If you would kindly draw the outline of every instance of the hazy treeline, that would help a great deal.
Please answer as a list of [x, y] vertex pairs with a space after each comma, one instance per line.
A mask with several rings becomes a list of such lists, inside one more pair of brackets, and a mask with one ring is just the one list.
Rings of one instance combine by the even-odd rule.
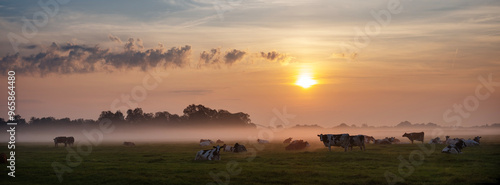
[[[216, 110], [202, 105], [195, 105], [193, 104], [186, 107], [183, 111], [183, 115], [172, 114], [167, 111], [163, 111], [154, 113], [146, 113], [140, 108], [131, 109], [127, 110], [125, 114], [119, 110], [115, 112], [109, 111], [102, 111], [97, 120], [89, 119], [75, 119], [65, 118], [57, 119], [53, 117], [44, 117], [40, 118], [32, 117], [28, 120], [18, 115], [15, 116], [15, 120], [18, 124], [18, 126], [33, 127], [72, 126], [88, 126], [97, 125], [101, 120], [108, 119], [112, 121], [114, 125], [136, 125], [145, 126], [152, 125], [156, 126], [160, 125], [177, 127], [188, 126], [223, 126], [256, 128], [255, 124], [251, 122], [250, 115], [242, 112], [232, 113], [223, 109]], [[3, 126], [7, 121], [0, 117], [0, 122]]]

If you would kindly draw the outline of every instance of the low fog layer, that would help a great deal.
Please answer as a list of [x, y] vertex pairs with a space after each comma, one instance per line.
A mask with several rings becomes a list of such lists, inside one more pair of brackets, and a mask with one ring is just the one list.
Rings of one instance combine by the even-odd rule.
[[[91, 139], [102, 135], [103, 142], [112, 143], [121, 143], [125, 141], [129, 141], [138, 143], [177, 142], [199, 142], [200, 139], [210, 139], [214, 141], [220, 139], [229, 144], [233, 144], [236, 142], [255, 142], [258, 138], [269, 140], [272, 142], [280, 142], [289, 137], [295, 139], [308, 141], [312, 144], [320, 142], [317, 134], [335, 134], [348, 133], [352, 135], [362, 134], [372, 136], [378, 139], [382, 139], [386, 137], [395, 137], [401, 140], [402, 143], [409, 143], [408, 139], [401, 136], [406, 132], [425, 132], [425, 144], [432, 138], [437, 137], [444, 139], [447, 134], [453, 138], [458, 137], [467, 139], [476, 136], [483, 136], [483, 141], [490, 142], [485, 136], [498, 135], [500, 129], [498, 128], [426, 128], [320, 128], [305, 128], [297, 127], [278, 129], [272, 129], [260, 127], [256, 128], [246, 128], [242, 127], [228, 128], [199, 127], [185, 128], [145, 127], [135, 126], [133, 127], [116, 127], [111, 133], [104, 133], [98, 127], [80, 128], [38, 128], [20, 127], [16, 128], [16, 141], [21, 143], [26, 142], [34, 142], [51, 143], [56, 136], [71, 136], [75, 137], [76, 142], [89, 140], [85, 133], [91, 133]], [[1, 143], [6, 143], [9, 139], [9, 134], [5, 131], [0, 133], [0, 139]]]

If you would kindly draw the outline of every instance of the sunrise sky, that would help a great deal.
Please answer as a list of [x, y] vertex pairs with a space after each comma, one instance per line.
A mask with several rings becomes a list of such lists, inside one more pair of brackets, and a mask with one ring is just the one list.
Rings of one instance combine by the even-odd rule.
[[[479, 77], [487, 79], [490, 74], [493, 82], [500, 83], [500, 1], [332, 1], [328, 0], [230, 1], [221, 0], [203, 1], [194, 0], [184, 1], [169, 0], [159, 1], [73, 1], [51, 4], [48, 8], [35, 1], [0, 1], [0, 68], [5, 82], [7, 71], [16, 70], [17, 113], [25, 118], [46, 116], [96, 119], [101, 111], [134, 108], [124, 103], [112, 104], [118, 99], [144, 88], [143, 81], [153, 73], [160, 82], [150, 78], [148, 82], [157, 86], [146, 89], [147, 95], [135, 104], [146, 112], [167, 111], [180, 114], [188, 104], [202, 104], [211, 108], [248, 113], [255, 124], [266, 125], [275, 117], [274, 108], [296, 116], [289, 121], [293, 124], [316, 124], [328, 127], [340, 124], [394, 125], [405, 120], [415, 123], [430, 122], [450, 126], [455, 123], [444, 120], [443, 114], [455, 104], [463, 104], [466, 97], [475, 96], [476, 89], [481, 83]], [[478, 106], [463, 120], [462, 126], [469, 126], [500, 123], [500, 86], [496, 85], [492, 92], [483, 87], [480, 92], [491, 96], [478, 102]], [[7, 118], [7, 106], [0, 106], [1, 117]], [[6, 104], [7, 94], [5, 90], [0, 99], [0, 104]], [[0, 88], [6, 89], [6, 83], [2, 83]], [[449, 117], [460, 115], [452, 112]]]

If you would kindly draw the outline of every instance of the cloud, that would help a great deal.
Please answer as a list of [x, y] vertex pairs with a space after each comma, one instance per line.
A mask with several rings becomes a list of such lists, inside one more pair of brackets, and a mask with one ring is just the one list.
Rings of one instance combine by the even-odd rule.
[[288, 65], [293, 58], [294, 57], [289, 56], [286, 54], [280, 53], [276, 51], [273, 51], [269, 52], [261, 52], [259, 56], [269, 61], [274, 62], [278, 62], [283, 65]]
[[58, 74], [89, 73], [105, 69], [111, 70], [116, 69], [125, 69], [138, 68], [145, 70], [155, 67], [183, 67], [188, 66], [191, 53], [191, 46], [187, 45], [183, 47], [173, 47], [167, 50], [161, 45], [158, 48], [148, 49], [144, 51], [136, 50], [139, 48], [144, 48], [140, 39], [135, 40], [131, 39], [124, 45], [125, 51], [114, 53], [107, 49], [103, 49], [97, 46], [90, 46], [67, 43], [62, 45], [52, 43], [45, 51], [27, 56], [22, 56], [18, 53], [11, 55], [10, 54], [0, 59], [0, 71], [4, 74], [10, 70], [15, 70], [17, 74], [28, 74], [44, 76], [53, 73]]
[[218, 66], [224, 64], [222, 65], [227, 65], [229, 66], [242, 60], [245, 55], [248, 54], [244, 51], [238, 50], [237, 49], [229, 50], [223, 53], [220, 50], [220, 48], [215, 48], [208, 51], [204, 51], [200, 54], [199, 61], [199, 65], [203, 66], [210, 65], [214, 65]]
[[120, 38], [117, 37], [113, 35], [109, 34], [108, 37], [111, 41], [116, 42], [120, 44], [122, 44], [123, 43]]

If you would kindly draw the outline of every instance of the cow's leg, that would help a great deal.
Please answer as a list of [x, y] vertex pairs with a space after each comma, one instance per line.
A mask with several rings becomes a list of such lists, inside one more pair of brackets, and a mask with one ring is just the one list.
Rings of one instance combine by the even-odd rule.
[[330, 153], [331, 151], [331, 145], [328, 146]]

